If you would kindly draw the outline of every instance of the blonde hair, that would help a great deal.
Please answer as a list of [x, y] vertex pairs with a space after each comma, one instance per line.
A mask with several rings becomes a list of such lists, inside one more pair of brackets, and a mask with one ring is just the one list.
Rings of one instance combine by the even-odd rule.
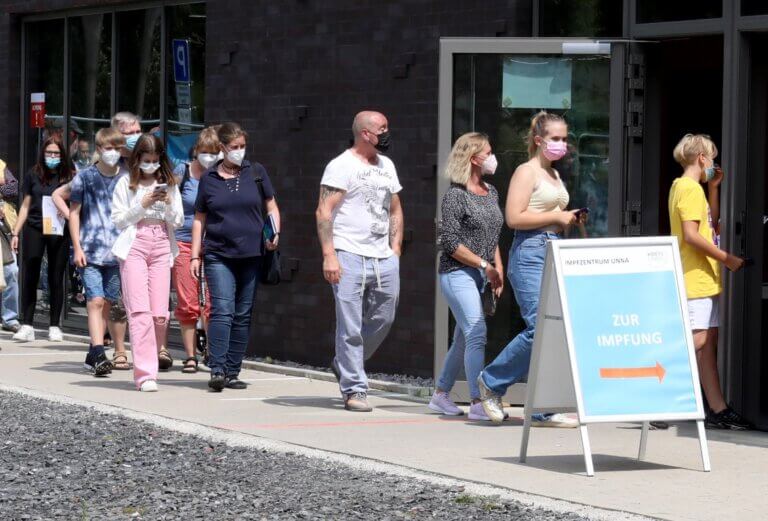
[[111, 145], [117, 147], [121, 147], [125, 145], [126, 141], [124, 136], [120, 131], [112, 127], [105, 127], [107, 128], [102, 128], [95, 133], [95, 144], [100, 147], [107, 145]]
[[214, 127], [206, 127], [199, 134], [194, 149], [196, 155], [199, 150], [212, 150], [219, 151], [220, 142], [217, 131]]
[[530, 128], [525, 140], [527, 145], [528, 156], [530, 160], [535, 156], [538, 148], [534, 137], [545, 137], [547, 134], [547, 124], [555, 122], [561, 122], [567, 125], [563, 117], [557, 114], [540, 111], [532, 118]]
[[448, 158], [445, 170], [445, 176], [453, 183], [466, 186], [471, 176], [471, 158], [482, 151], [489, 142], [488, 136], [483, 133], [471, 132], [464, 134], [457, 139]]
[[681, 166], [686, 167], [694, 163], [699, 155], [702, 154], [708, 157], [713, 158], [718, 155], [718, 150], [716, 146], [709, 136], [704, 134], [693, 134], [689, 133], [684, 135], [675, 147], [673, 151], [673, 157]]

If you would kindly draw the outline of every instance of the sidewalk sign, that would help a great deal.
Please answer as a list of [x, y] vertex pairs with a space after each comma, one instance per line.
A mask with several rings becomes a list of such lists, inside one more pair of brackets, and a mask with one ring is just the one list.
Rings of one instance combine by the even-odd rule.
[[689, 325], [686, 296], [677, 240], [673, 237], [643, 237], [638, 238], [584, 239], [551, 241], [547, 248], [526, 399], [520, 461], [525, 462], [530, 431], [532, 414], [542, 412], [577, 412], [587, 475], [594, 475], [587, 425], [591, 423], [618, 422], [643, 422], [638, 459], [644, 460], [649, 421], [695, 420], [697, 425], [704, 471], [711, 470], [703, 422], [704, 414], [694, 347]]

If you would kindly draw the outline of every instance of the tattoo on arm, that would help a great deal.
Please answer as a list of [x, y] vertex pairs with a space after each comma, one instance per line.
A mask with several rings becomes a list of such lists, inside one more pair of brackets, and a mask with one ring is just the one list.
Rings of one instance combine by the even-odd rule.
[[317, 220], [317, 230], [319, 239], [322, 244], [326, 244], [333, 241], [333, 223], [329, 220]]
[[320, 190], [320, 202], [324, 202], [326, 200], [330, 197], [339, 193], [343, 193], [343, 190], [325, 185], [321, 185]]
[[395, 215], [390, 217], [389, 228], [389, 237], [391, 246], [399, 246], [401, 226], [401, 220], [399, 216]]

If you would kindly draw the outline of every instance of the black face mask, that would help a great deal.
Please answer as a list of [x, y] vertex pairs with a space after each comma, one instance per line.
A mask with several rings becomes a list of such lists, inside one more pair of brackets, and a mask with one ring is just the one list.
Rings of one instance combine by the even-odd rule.
[[389, 130], [377, 135], [378, 143], [374, 146], [377, 150], [381, 152], [385, 152], [389, 149], [390, 145], [390, 140], [391, 136]]

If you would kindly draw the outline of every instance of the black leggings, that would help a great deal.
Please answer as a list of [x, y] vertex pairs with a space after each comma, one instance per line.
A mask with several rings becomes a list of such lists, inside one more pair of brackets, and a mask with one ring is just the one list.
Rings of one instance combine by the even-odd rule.
[[48, 283], [50, 298], [50, 326], [59, 326], [64, 301], [65, 291], [64, 276], [66, 271], [69, 248], [69, 236], [66, 230], [64, 236], [43, 235], [42, 231], [30, 226], [24, 226], [21, 239], [22, 247], [21, 257], [22, 283], [21, 305], [22, 309], [22, 323], [26, 325], [32, 325], [37, 301], [37, 292], [40, 276], [41, 266], [44, 254], [47, 250], [48, 262]]

